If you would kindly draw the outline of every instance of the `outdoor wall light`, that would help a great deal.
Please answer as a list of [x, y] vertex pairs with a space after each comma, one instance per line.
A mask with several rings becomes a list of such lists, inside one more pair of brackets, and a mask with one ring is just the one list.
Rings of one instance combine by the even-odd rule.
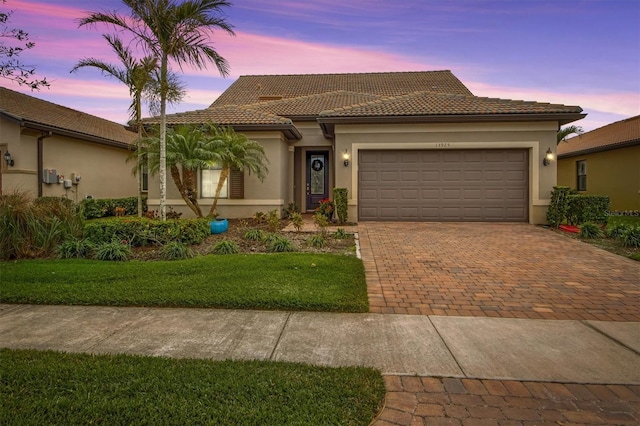
[[347, 150], [344, 150], [346, 151], [342, 154], [344, 166], [347, 167], [349, 166], [350, 162], [350, 156]]
[[552, 151], [551, 148], [548, 148], [546, 152], [546, 154], [543, 160], [543, 164], [544, 166], [548, 166], [554, 159], [554, 156]]
[[4, 155], [4, 159], [7, 165], [13, 167], [15, 163], [14, 160], [11, 155], [7, 150]]

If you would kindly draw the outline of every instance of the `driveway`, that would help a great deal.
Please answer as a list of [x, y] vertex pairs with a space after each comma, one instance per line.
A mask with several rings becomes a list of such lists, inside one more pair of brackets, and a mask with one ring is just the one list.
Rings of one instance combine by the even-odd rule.
[[620, 321], [640, 321], [640, 263], [529, 224], [491, 223], [404, 223], [360, 222], [358, 226], [362, 256], [365, 266], [371, 312], [382, 313], [519, 318]]

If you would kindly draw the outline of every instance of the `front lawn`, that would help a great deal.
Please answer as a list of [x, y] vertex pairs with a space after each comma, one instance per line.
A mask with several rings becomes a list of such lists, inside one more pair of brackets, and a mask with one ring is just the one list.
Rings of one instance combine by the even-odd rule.
[[368, 301], [362, 261], [354, 257], [329, 254], [278, 253], [278, 254], [203, 256], [185, 260], [146, 262], [141, 261], [113, 262], [90, 260], [32, 260], [0, 263], [0, 274], [2, 281], [0, 288], [0, 303], [94, 305], [129, 306], [195, 307], [353, 312], [368, 312]]
[[379, 409], [385, 394], [383, 379], [378, 371], [367, 368], [333, 368], [259, 361], [218, 361], [158, 358], [122, 355], [94, 355], [2, 349], [0, 355], [0, 424], [126, 424], [155, 425], [159, 424], [264, 425], [369, 425]]

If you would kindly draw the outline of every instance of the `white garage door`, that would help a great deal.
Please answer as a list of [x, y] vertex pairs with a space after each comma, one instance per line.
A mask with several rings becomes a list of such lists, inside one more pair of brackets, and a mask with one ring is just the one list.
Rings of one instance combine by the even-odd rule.
[[528, 221], [528, 152], [522, 149], [481, 150], [363, 150], [358, 152], [358, 212], [360, 221]]

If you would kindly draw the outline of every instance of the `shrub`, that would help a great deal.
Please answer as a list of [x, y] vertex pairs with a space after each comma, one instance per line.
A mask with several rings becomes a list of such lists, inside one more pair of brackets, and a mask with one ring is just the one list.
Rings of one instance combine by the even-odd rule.
[[335, 203], [336, 213], [338, 220], [338, 224], [345, 224], [348, 218], [348, 190], [345, 188], [334, 188], [333, 191]]
[[267, 221], [270, 232], [276, 232], [279, 230], [280, 226], [280, 218], [277, 209], [273, 209], [275, 210], [270, 211], [268, 215]]
[[102, 243], [96, 246], [95, 255], [96, 259], [100, 260], [111, 261], [125, 261], [129, 259], [131, 255], [131, 248], [129, 244], [125, 241], [117, 241], [115, 240], [110, 242]]
[[569, 208], [569, 201], [568, 196], [576, 192], [569, 187], [561, 186], [555, 186], [552, 191], [550, 204], [547, 210], [547, 220], [551, 226], [558, 227], [566, 218], [567, 212]]
[[307, 239], [307, 243], [311, 246], [317, 248], [321, 248], [325, 246], [326, 242], [325, 237], [322, 235], [312, 235]]
[[329, 221], [327, 217], [323, 214], [320, 212], [316, 212], [314, 215], [314, 222], [320, 229], [323, 234], [326, 234], [326, 229], [329, 225]]
[[[137, 197], [126, 197], [128, 198], [110, 199], [86, 199], [81, 201], [80, 207], [85, 219], [94, 219], [115, 216], [115, 208], [120, 207], [125, 209], [125, 215], [132, 216], [137, 215]], [[147, 198], [143, 196], [143, 213], [147, 211]]]
[[117, 218], [101, 219], [88, 222], [84, 229], [84, 236], [96, 244], [103, 243], [115, 240], [120, 241], [125, 240], [134, 246], [145, 246], [155, 244], [165, 244], [175, 240], [188, 245], [201, 244], [210, 234], [209, 221], [205, 219], [193, 219], [160, 221], [134, 217], [126, 218]]
[[293, 216], [292, 215], [296, 213], [300, 213], [300, 211], [298, 207], [295, 203], [289, 203], [288, 207], [283, 211], [285, 219], [289, 219]]
[[623, 233], [620, 239], [621, 242], [624, 247], [640, 248], [640, 227], [631, 227]]
[[320, 200], [319, 206], [315, 209], [315, 214], [320, 214], [324, 215], [327, 219], [327, 220], [331, 220], [332, 217], [335, 209], [334, 204], [329, 198], [324, 199]]
[[338, 228], [333, 235], [334, 238], [337, 239], [345, 239], [348, 235], [343, 228]]
[[188, 246], [183, 243], [177, 241], [173, 241], [166, 244], [161, 248], [160, 253], [161, 257], [165, 260], [178, 260], [190, 258], [194, 257], [194, 253]]
[[215, 244], [211, 249], [211, 253], [223, 255], [230, 254], [235, 254], [239, 253], [239, 247], [235, 242], [227, 240], [223, 240]]
[[290, 219], [291, 223], [297, 231], [300, 231], [304, 223], [303, 217], [301, 213], [297, 212], [295, 212], [290, 215]]
[[610, 238], [617, 239], [619, 239], [626, 231], [630, 229], [630, 226], [625, 224], [619, 224], [610, 227], [606, 229], [607, 234]]
[[68, 238], [60, 244], [56, 248], [58, 258], [64, 259], [81, 258], [89, 258], [93, 249], [93, 244], [89, 240], [85, 239], [72, 238]]
[[83, 219], [78, 213], [78, 209], [70, 200], [60, 197], [47, 197], [34, 200], [25, 192], [16, 191], [12, 193], [0, 196], [0, 259], [6, 260], [10, 259], [31, 258], [50, 254], [61, 242], [70, 237], [82, 237]]
[[566, 215], [569, 223], [573, 225], [589, 222], [593, 222], [601, 224], [606, 224], [608, 219], [608, 212], [610, 204], [609, 197], [605, 196], [578, 194], [568, 196], [569, 204], [568, 210]]
[[279, 236], [276, 236], [276, 238], [272, 240], [269, 244], [268, 250], [271, 252], [292, 252], [296, 250], [296, 249], [292, 242], [287, 238]]
[[267, 216], [268, 215], [263, 212], [259, 211], [255, 213], [253, 219], [258, 223], [264, 223], [266, 220]]
[[263, 231], [259, 229], [251, 229], [247, 231], [246, 231], [244, 235], [244, 239], [251, 241], [261, 241], [263, 240], [265, 236]]
[[603, 234], [601, 228], [596, 224], [589, 222], [583, 224], [580, 228], [580, 234], [579, 234], [581, 238], [589, 239], [602, 238]]

